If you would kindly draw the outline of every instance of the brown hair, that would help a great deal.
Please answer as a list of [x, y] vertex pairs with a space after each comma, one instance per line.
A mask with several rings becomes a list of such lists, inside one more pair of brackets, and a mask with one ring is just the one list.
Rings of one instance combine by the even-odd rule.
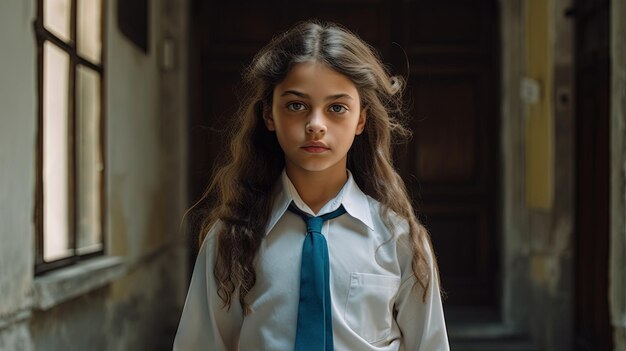
[[[268, 131], [262, 121], [264, 107], [271, 108], [273, 88], [283, 80], [294, 64], [304, 62], [318, 62], [348, 77], [357, 86], [362, 106], [367, 109], [368, 117], [363, 134], [356, 138], [348, 154], [348, 167], [359, 187], [367, 194], [381, 203], [381, 219], [392, 230], [391, 211], [408, 222], [410, 245], [413, 253], [412, 268], [417, 282], [424, 290], [423, 296], [425, 300], [431, 276], [427, 257], [430, 244], [429, 234], [416, 218], [404, 183], [392, 165], [391, 141], [408, 137], [410, 133], [403, 125], [402, 93], [404, 80], [400, 77], [391, 77], [372, 48], [353, 33], [335, 24], [308, 21], [299, 24], [275, 38], [257, 54], [243, 75], [246, 94], [236, 115], [229, 152], [223, 165], [218, 168], [203, 197], [212, 199], [202, 223], [200, 241], [219, 219], [223, 224], [217, 234], [217, 255], [214, 272], [218, 287], [218, 294], [228, 308], [237, 294], [245, 314], [251, 312], [245, 298], [256, 282], [254, 260], [264, 236], [273, 201], [273, 188], [284, 167], [284, 154], [273, 132]], [[436, 273], [436, 263], [433, 256], [432, 265]]]

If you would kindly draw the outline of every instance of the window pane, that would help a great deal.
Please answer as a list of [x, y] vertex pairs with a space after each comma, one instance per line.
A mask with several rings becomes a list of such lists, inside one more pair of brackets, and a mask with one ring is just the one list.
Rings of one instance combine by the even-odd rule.
[[71, 0], [44, 0], [44, 26], [51, 32], [66, 42], [70, 42], [71, 6]]
[[79, 254], [102, 250], [101, 218], [101, 180], [103, 168], [103, 161], [101, 155], [100, 120], [101, 116], [100, 85], [100, 77], [98, 73], [84, 66], [79, 66], [77, 70], [77, 128], [78, 170], [78, 247]]
[[49, 42], [45, 42], [44, 47], [43, 88], [43, 148], [44, 228], [44, 261], [51, 261], [72, 255], [70, 236], [69, 215], [69, 141], [68, 126], [69, 56], [63, 51]]
[[83, 56], [95, 63], [100, 63], [101, 59], [101, 49], [102, 45], [101, 36], [101, 0], [79, 0], [77, 5], [78, 13], [78, 25], [77, 29], [78, 43], [78, 51], [79, 55]]

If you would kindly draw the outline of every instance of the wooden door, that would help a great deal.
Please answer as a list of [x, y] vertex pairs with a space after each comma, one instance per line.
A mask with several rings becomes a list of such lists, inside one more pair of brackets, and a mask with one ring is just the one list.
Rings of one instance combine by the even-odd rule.
[[500, 215], [497, 204], [499, 196], [498, 137], [498, 20], [495, 0], [437, 0], [388, 1], [376, 0], [291, 2], [287, 1], [216, 1], [194, 0], [191, 9], [191, 77], [190, 168], [191, 198], [196, 200], [204, 189], [214, 161], [228, 143], [222, 131], [237, 103], [236, 94], [240, 71], [273, 35], [300, 20], [316, 18], [340, 23], [357, 33], [376, 48], [395, 73], [408, 76], [407, 100], [412, 106], [411, 127], [415, 132], [412, 142], [396, 151], [398, 166], [413, 196], [421, 218], [431, 231], [440, 266], [443, 285], [448, 294], [447, 305], [494, 306], [496, 299], [498, 277], [497, 226]]
[[609, 214], [610, 210], [609, 187], [610, 182], [609, 101], [610, 82], [609, 37], [609, 0], [578, 0], [573, 12], [576, 23], [576, 161], [576, 192], [575, 289], [575, 350], [583, 351], [600, 350], [612, 350], [612, 329], [609, 317], [608, 292], [609, 262]]
[[494, 1], [446, 1], [411, 1], [403, 3], [403, 42], [411, 63], [408, 96], [413, 103], [412, 128], [415, 134], [411, 143], [405, 147], [401, 161], [402, 174], [416, 201], [418, 212], [430, 231], [439, 260], [442, 284], [448, 296], [446, 304], [450, 306], [470, 306], [497, 307], [497, 283], [499, 278], [497, 225], [500, 215], [498, 208], [499, 191], [498, 140], [499, 124], [497, 20], [498, 13]]

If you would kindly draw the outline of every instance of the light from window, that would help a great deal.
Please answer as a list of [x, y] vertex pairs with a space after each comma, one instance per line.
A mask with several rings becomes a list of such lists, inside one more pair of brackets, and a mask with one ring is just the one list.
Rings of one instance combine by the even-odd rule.
[[44, 76], [43, 146], [44, 151], [43, 164], [44, 206], [44, 230], [46, 234], [44, 244], [44, 260], [51, 261], [67, 257], [72, 254], [72, 247], [68, 235], [70, 231], [68, 210], [69, 206], [69, 170], [70, 164], [69, 155], [70, 149], [68, 144], [69, 138], [68, 112], [69, 70], [69, 55], [47, 41], [44, 46]]
[[84, 66], [79, 66], [77, 70], [77, 115], [78, 147], [79, 155], [78, 162], [79, 166], [78, 213], [78, 227], [77, 248], [80, 254], [102, 250], [101, 217], [101, 176], [103, 169], [103, 163], [100, 151], [100, 77], [98, 73]]
[[104, 188], [103, 122], [102, 81], [103, 68], [102, 58], [103, 12], [105, 0], [39, 0], [38, 5], [38, 14], [35, 24], [38, 51], [39, 89], [39, 143], [37, 201], [37, 235], [35, 243], [35, 273], [40, 274], [104, 252], [103, 220], [104, 216], [103, 200]]
[[100, 0], [79, 0], [77, 8], [78, 12], [77, 16], [78, 24], [77, 34], [78, 38], [78, 44], [77, 46], [79, 55], [83, 56], [95, 63], [100, 63], [101, 57], [101, 51], [102, 47], [101, 42], [101, 13], [102, 5]]
[[71, 0], [44, 0], [44, 25], [50, 32], [58, 37], [62, 40], [67, 42], [70, 41], [71, 15]]

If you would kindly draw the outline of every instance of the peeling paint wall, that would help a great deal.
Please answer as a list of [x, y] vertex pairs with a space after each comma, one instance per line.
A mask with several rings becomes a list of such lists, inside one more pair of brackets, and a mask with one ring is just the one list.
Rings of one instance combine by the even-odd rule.
[[574, 115], [570, 104], [561, 102], [560, 95], [567, 95], [570, 102], [573, 89], [573, 52], [574, 30], [573, 21], [563, 15], [572, 5], [572, 0], [550, 0], [548, 4], [548, 44], [551, 48], [551, 54], [548, 63], [552, 90], [548, 96], [552, 99], [550, 112], [553, 128], [551, 132], [551, 148], [549, 152], [553, 153], [553, 171], [552, 204], [547, 208], [535, 208], [530, 205], [528, 230], [531, 243], [529, 257], [529, 282], [531, 289], [530, 314], [530, 330], [535, 340], [547, 350], [562, 351], [571, 350], [573, 346], [574, 284], [573, 230], [574, 226], [574, 166], [575, 148]]
[[[504, 209], [503, 234], [503, 321], [517, 330], [529, 332], [537, 345], [546, 350], [571, 350], [573, 337], [574, 289], [574, 183], [574, 121], [570, 98], [564, 98], [573, 93], [573, 21], [562, 15], [572, 6], [573, 0], [552, 0], [544, 3], [549, 4], [549, 41], [553, 54], [549, 63], [555, 101], [553, 108], [554, 128], [552, 137], [554, 175], [553, 202], [551, 206], [541, 209], [524, 203], [523, 195], [530, 179], [524, 179], [525, 142], [520, 135], [524, 133], [524, 108], [520, 97], [519, 80], [527, 74], [522, 69], [526, 64], [521, 57], [526, 57], [523, 41], [527, 39], [528, 13], [524, 8], [529, 2], [521, 0], [502, 0], [500, 4], [502, 13], [503, 97], [502, 110]], [[621, 0], [611, 0], [611, 9], [611, 225], [609, 291], [611, 315], [614, 332], [615, 350], [626, 351], [626, 42], [626, 4]]]
[[501, 21], [502, 73], [501, 133], [503, 201], [502, 244], [502, 310], [503, 322], [508, 328], [525, 332], [528, 327], [528, 310], [523, 302], [527, 301], [530, 294], [529, 285], [527, 284], [529, 243], [527, 227], [527, 210], [525, 204], [526, 199], [524, 161], [525, 157], [524, 138], [524, 106], [520, 97], [520, 82], [524, 74], [524, 17], [524, 0], [500, 0]]
[[[170, 350], [187, 288], [186, 242], [180, 225], [186, 201], [186, 56], [187, 0], [150, 0], [149, 24], [150, 52], [146, 55], [126, 39], [117, 27], [117, 0], [107, 0], [105, 65], [107, 221], [107, 254], [125, 258], [124, 276], [104, 286], [43, 311], [33, 307], [33, 253], [37, 115], [36, 45], [32, 22], [36, 14], [36, 0], [3, 0], [0, 5], [0, 122], [0, 261], [0, 350]], [[173, 62], [163, 60], [163, 47], [172, 49]]]
[[174, 250], [155, 259], [146, 261], [135, 267], [125, 276], [113, 284], [62, 304], [44, 312], [34, 312], [30, 327], [35, 350], [171, 350], [173, 333], [176, 329], [180, 307], [177, 300], [180, 296], [174, 291], [182, 287], [173, 285], [180, 273], [178, 265], [172, 264], [181, 259], [180, 254]]
[[32, 1], [15, 0], [3, 0], [0, 4], [0, 103], [2, 109], [0, 113], [0, 297], [0, 350], [29, 350], [31, 345], [27, 321], [31, 302], [29, 293], [32, 282], [33, 270], [33, 261], [32, 250], [35, 171], [36, 123], [36, 73], [35, 69], [36, 47], [31, 23], [34, 13], [34, 5]]
[[[573, 308], [572, 304], [573, 274], [572, 240], [573, 226], [573, 161], [574, 153], [573, 112], [568, 104], [561, 104], [558, 96], [572, 93], [573, 26], [562, 14], [571, 4], [571, 0], [532, 1], [516, 0], [501, 0], [502, 26], [502, 138], [504, 219], [503, 224], [503, 251], [502, 314], [505, 325], [518, 333], [528, 333], [541, 350], [571, 350]], [[551, 84], [540, 88], [552, 90], [539, 92], [542, 100], [554, 99], [554, 101], [543, 101], [543, 106], [551, 106], [542, 118], [549, 120], [543, 130], [529, 128], [528, 113], [537, 113], [538, 104], [532, 108], [521, 98], [521, 82], [524, 77], [531, 77], [533, 73], [528, 68], [529, 42], [533, 35], [541, 35], [539, 42], [549, 46], [550, 55], [540, 54], [534, 58], [546, 61], [533, 64], [542, 66]], [[550, 144], [541, 152], [550, 152], [550, 167], [535, 168], [535, 172], [547, 172], [540, 176], [530, 177], [527, 168], [531, 150], [527, 147], [537, 133]], [[544, 19], [546, 34], [528, 30], [535, 19], [528, 7], [534, 3], [538, 5]], [[550, 192], [538, 207], [536, 198], [527, 196], [532, 187]]]

